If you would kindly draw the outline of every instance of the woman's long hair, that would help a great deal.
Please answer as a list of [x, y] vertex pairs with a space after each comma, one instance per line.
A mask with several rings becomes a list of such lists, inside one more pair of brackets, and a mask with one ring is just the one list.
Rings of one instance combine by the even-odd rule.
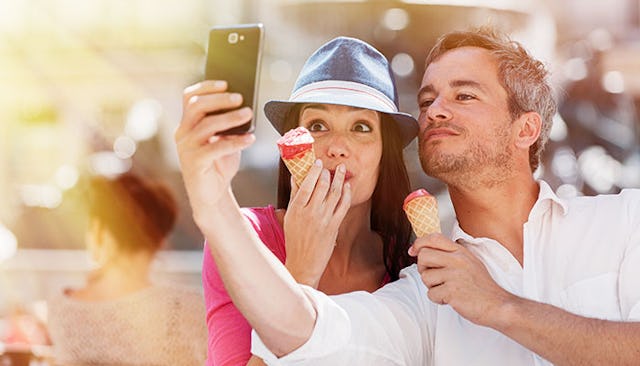
[[[403, 157], [403, 147], [400, 132], [395, 121], [390, 116], [381, 113], [382, 154], [378, 179], [372, 197], [372, 203], [370, 223], [371, 229], [381, 235], [383, 243], [383, 256], [385, 267], [391, 281], [398, 279], [400, 269], [414, 263], [413, 258], [408, 255], [407, 251], [410, 244], [411, 226], [402, 208], [404, 199], [410, 192], [410, 183]], [[289, 202], [291, 189], [290, 182], [291, 175], [280, 158], [279, 167], [277, 202], [277, 208], [286, 209]], [[302, 105], [299, 104], [291, 108], [285, 119], [285, 131], [297, 127], [300, 110]]]

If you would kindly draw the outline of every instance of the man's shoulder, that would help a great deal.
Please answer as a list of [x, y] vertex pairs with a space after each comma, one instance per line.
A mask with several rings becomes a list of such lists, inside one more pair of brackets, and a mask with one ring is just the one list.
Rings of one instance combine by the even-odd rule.
[[640, 189], [632, 188], [627, 188], [616, 194], [601, 194], [590, 196], [577, 196], [566, 200], [570, 204], [595, 205], [599, 203], [618, 204], [640, 204]]
[[626, 214], [630, 216], [640, 216], [640, 189], [623, 189], [620, 193], [612, 194], [603, 194], [591, 196], [578, 196], [564, 200], [568, 204], [570, 214], [585, 214], [588, 212], [599, 215], [615, 215]]

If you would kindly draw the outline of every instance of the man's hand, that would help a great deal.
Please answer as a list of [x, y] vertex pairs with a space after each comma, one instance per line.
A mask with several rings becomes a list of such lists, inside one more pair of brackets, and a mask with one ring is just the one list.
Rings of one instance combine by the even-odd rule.
[[242, 95], [226, 92], [227, 84], [223, 81], [204, 81], [186, 88], [183, 95], [183, 113], [181, 123], [174, 134], [184, 182], [197, 224], [208, 221], [205, 217], [215, 210], [222, 196], [228, 194], [231, 180], [238, 171], [241, 150], [252, 144], [255, 138], [252, 134], [240, 135], [216, 135], [221, 131], [241, 125], [252, 118], [252, 111], [248, 108], [237, 109], [242, 103]]
[[441, 234], [432, 234], [417, 239], [409, 251], [410, 255], [417, 256], [418, 270], [425, 285], [429, 288], [428, 296], [431, 301], [438, 304], [448, 304], [463, 317], [474, 323], [485, 326], [489, 326], [489, 322], [494, 321], [502, 306], [515, 296], [500, 287], [493, 279], [482, 262], [465, 247], [450, 240]]

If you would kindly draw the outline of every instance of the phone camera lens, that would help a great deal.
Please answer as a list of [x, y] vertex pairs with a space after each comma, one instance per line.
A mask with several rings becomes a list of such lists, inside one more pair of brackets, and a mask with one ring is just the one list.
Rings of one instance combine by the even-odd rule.
[[228, 35], [228, 41], [230, 44], [234, 44], [238, 42], [238, 33], [234, 32]]

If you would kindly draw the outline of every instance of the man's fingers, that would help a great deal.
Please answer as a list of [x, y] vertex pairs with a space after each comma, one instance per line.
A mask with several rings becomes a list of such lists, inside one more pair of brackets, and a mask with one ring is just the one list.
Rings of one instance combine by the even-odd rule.
[[187, 87], [183, 90], [183, 108], [185, 107], [190, 98], [197, 95], [201, 95], [213, 93], [220, 93], [226, 91], [227, 87], [227, 82], [223, 80], [204, 80], [204, 81], [191, 85]]
[[250, 146], [255, 140], [255, 136], [252, 134], [246, 134], [242, 135], [228, 135], [219, 137], [215, 142], [204, 146], [202, 148], [211, 161], [216, 160], [231, 154], [236, 153]]
[[449, 252], [453, 252], [459, 249], [460, 245], [452, 241], [445, 236], [439, 233], [433, 233], [416, 239], [416, 240], [409, 249], [408, 253], [412, 256], [416, 257], [422, 248], [429, 248]]
[[194, 127], [188, 137], [193, 144], [200, 145], [205, 143], [214, 141], [217, 134], [225, 130], [244, 124], [252, 118], [253, 114], [250, 108], [247, 107], [232, 111], [219, 115], [211, 115], [203, 118], [199, 124]]
[[216, 93], [216, 94], [194, 95], [186, 103], [183, 113], [182, 119], [180, 123], [178, 135], [186, 133], [193, 129], [197, 125], [208, 115], [224, 115], [226, 111], [237, 109], [242, 103], [242, 95], [235, 93]]
[[447, 269], [441, 268], [428, 268], [420, 271], [421, 278], [424, 284], [430, 289], [437, 286], [441, 285], [445, 282], [446, 274]]
[[437, 268], [444, 267], [451, 264], [453, 259], [451, 253], [429, 248], [422, 248], [419, 253], [417, 257], [417, 264], [424, 268]]
[[450, 295], [450, 291], [445, 282], [443, 284], [436, 286], [430, 287], [427, 294], [429, 299], [433, 302], [440, 305], [445, 305], [449, 304]]

